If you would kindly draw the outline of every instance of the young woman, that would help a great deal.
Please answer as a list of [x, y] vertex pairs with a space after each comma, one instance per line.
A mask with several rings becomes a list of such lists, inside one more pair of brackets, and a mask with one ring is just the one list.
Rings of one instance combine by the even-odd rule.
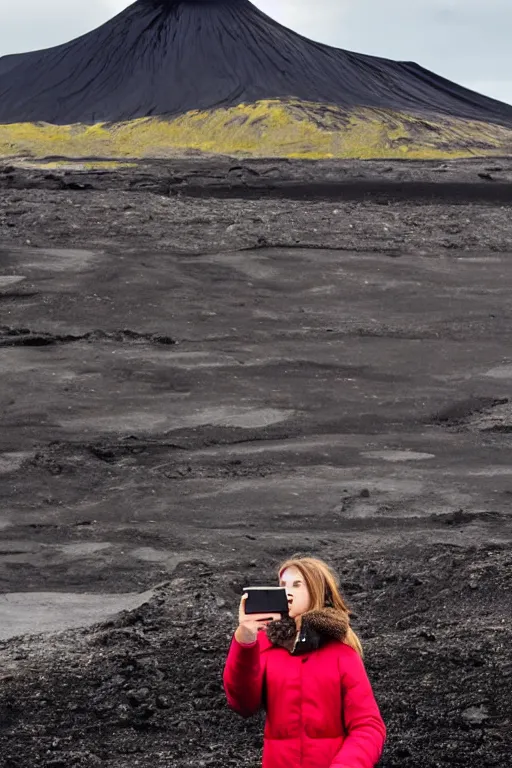
[[239, 625], [232, 640], [224, 671], [224, 686], [229, 706], [243, 717], [253, 716], [262, 706], [266, 711], [264, 737], [263, 768], [373, 768], [381, 756], [386, 734], [386, 729], [363, 664], [361, 643], [349, 624], [349, 611], [339, 591], [337, 580], [332, 570], [321, 560], [307, 557], [287, 560], [279, 570], [280, 585], [287, 589], [290, 616], [246, 614], [244, 606], [247, 595], [242, 596], [239, 612]]

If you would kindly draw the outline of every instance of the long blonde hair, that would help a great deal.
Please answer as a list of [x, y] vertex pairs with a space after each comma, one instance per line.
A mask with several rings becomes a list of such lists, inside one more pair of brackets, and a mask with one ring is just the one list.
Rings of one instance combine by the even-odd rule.
[[[344, 614], [348, 622], [351, 612], [340, 592], [338, 577], [330, 566], [319, 558], [295, 556], [281, 564], [278, 571], [279, 579], [288, 567], [296, 567], [302, 575], [308, 589], [311, 600], [310, 610], [322, 610], [327, 606]], [[363, 651], [361, 643], [357, 635], [349, 625], [344, 642], [355, 650], [363, 657]]]

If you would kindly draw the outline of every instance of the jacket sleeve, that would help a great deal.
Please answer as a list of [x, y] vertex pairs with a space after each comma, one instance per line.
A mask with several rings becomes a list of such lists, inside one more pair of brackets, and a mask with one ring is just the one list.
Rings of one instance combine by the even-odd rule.
[[257, 713], [262, 705], [263, 683], [264, 673], [262, 660], [260, 658], [260, 650], [258, 641], [249, 645], [242, 645], [233, 637], [225, 665], [223, 677], [224, 687], [229, 707], [245, 718]]
[[381, 757], [386, 737], [386, 728], [382, 718], [369, 681], [362, 659], [356, 651], [345, 645], [346, 651], [343, 658], [339, 660], [341, 676], [344, 725], [346, 733], [346, 738], [341, 748], [332, 761], [331, 768], [373, 768]]

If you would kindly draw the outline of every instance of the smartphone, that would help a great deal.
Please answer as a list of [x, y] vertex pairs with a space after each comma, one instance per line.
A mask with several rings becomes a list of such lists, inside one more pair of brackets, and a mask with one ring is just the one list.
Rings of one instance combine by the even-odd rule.
[[245, 610], [246, 614], [254, 614], [258, 613], [271, 614], [288, 614], [288, 601], [285, 588], [281, 587], [246, 587], [243, 592], [249, 594], [245, 604]]

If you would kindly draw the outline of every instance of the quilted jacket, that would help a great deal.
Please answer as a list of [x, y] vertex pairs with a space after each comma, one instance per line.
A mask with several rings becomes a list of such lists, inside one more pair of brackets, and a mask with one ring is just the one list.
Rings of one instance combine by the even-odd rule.
[[249, 717], [264, 708], [266, 712], [264, 735], [263, 768], [373, 768], [380, 758], [384, 745], [386, 730], [361, 658], [358, 653], [342, 641], [346, 628], [333, 608], [303, 614], [301, 633], [293, 649], [279, 630], [280, 621], [271, 623], [266, 632], [260, 631], [257, 642], [244, 646], [233, 637], [224, 670], [224, 686], [229, 706], [243, 717]]

